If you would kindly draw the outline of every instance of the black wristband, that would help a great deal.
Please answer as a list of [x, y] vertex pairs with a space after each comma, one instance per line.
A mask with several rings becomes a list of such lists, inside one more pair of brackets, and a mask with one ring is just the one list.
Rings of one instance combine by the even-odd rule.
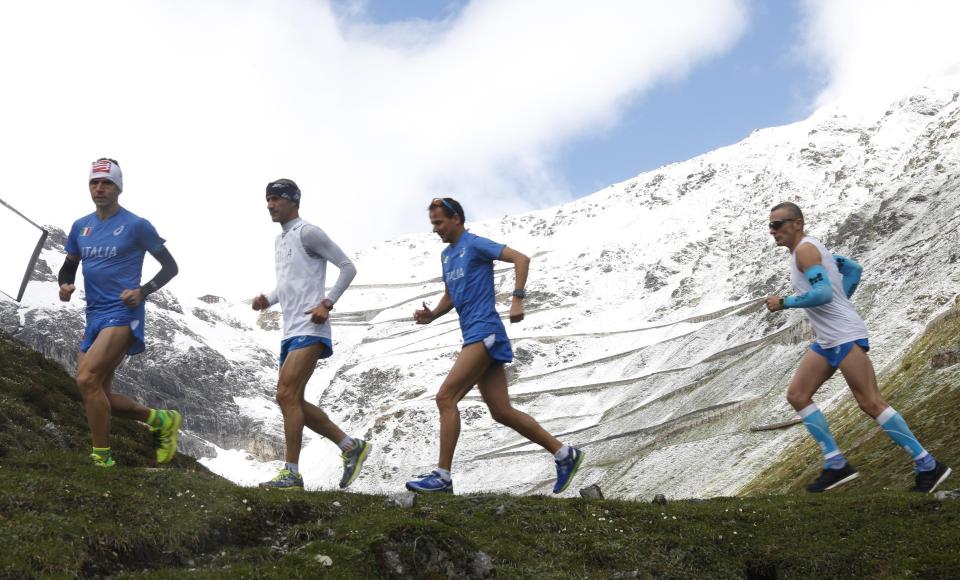
[[67, 258], [64, 263], [58, 274], [58, 285], [62, 286], [66, 284], [75, 284], [76, 274], [79, 267], [79, 262], [75, 262]]
[[159, 289], [155, 282], [152, 280], [147, 282], [147, 283], [140, 287], [140, 292], [143, 298], [145, 298]]

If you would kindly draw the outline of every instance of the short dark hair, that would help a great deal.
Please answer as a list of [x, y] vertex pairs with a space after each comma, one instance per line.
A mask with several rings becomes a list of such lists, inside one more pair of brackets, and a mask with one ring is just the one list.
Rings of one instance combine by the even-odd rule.
[[458, 214], [461, 219], [461, 223], [465, 223], [466, 219], [464, 210], [461, 204], [453, 198], [447, 197], [433, 199], [428, 207], [428, 211], [435, 208], [441, 209], [446, 216], [451, 218]]
[[771, 208], [771, 212], [782, 209], [786, 209], [789, 213], [789, 217], [796, 220], [804, 220], [803, 214], [799, 206], [791, 202], [781, 202]]

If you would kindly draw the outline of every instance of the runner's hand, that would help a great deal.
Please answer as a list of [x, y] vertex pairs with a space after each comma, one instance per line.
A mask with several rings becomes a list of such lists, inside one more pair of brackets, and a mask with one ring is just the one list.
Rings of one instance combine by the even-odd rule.
[[122, 292], [120, 296], [121, 301], [130, 309], [137, 308], [143, 301], [143, 297], [139, 289], [130, 290], [128, 289]]
[[768, 296], [765, 301], [765, 305], [770, 312], [774, 312], [784, 309], [781, 305], [781, 297], [777, 296]]
[[512, 301], [511, 306], [509, 312], [509, 318], [511, 323], [518, 323], [524, 319], [523, 303], [520, 299], [514, 298]]
[[252, 309], [256, 311], [263, 310], [269, 308], [269, 302], [266, 296], [262, 294], [260, 294], [253, 299], [252, 304]]
[[432, 312], [428, 306], [424, 301], [422, 304], [423, 308], [415, 311], [414, 315], [414, 319], [417, 324], [430, 324], [433, 320]]
[[313, 308], [304, 311], [304, 314], [310, 314], [311, 322], [315, 324], [323, 324], [328, 320], [330, 311], [327, 307], [321, 304]]
[[59, 291], [59, 298], [61, 301], [68, 302], [71, 300], [72, 295], [76, 288], [75, 284], [65, 284], [60, 286]]

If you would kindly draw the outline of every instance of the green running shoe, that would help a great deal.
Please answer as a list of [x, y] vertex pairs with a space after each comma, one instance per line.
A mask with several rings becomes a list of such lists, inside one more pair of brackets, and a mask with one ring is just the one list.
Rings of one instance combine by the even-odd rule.
[[177, 440], [179, 427], [181, 423], [181, 415], [178, 411], [172, 410], [159, 411], [163, 414], [163, 421], [160, 427], [151, 429], [155, 442], [157, 448], [156, 453], [156, 460], [158, 464], [166, 463], [172, 460], [176, 454], [177, 450]]
[[355, 444], [350, 450], [341, 454], [341, 458], [344, 465], [344, 472], [339, 484], [340, 489], [348, 487], [357, 477], [363, 464], [367, 457], [372, 446], [373, 445], [361, 439], [355, 439]]
[[115, 466], [115, 462], [112, 457], [112, 454], [108, 453], [104, 454], [95, 453], [91, 453], [90, 457], [92, 459], [94, 466], [99, 467], [106, 468], [110, 468]]
[[302, 476], [298, 473], [294, 473], [287, 468], [283, 468], [278, 473], [276, 477], [270, 481], [258, 484], [260, 488], [270, 489], [291, 490], [303, 490], [304, 486]]

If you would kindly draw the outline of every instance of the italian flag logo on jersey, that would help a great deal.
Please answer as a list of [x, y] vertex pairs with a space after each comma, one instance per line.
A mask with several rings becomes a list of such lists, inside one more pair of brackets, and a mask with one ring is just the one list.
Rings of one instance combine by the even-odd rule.
[[92, 228], [90, 227], [85, 227], [81, 229], [80, 236], [90, 236], [92, 233]]

